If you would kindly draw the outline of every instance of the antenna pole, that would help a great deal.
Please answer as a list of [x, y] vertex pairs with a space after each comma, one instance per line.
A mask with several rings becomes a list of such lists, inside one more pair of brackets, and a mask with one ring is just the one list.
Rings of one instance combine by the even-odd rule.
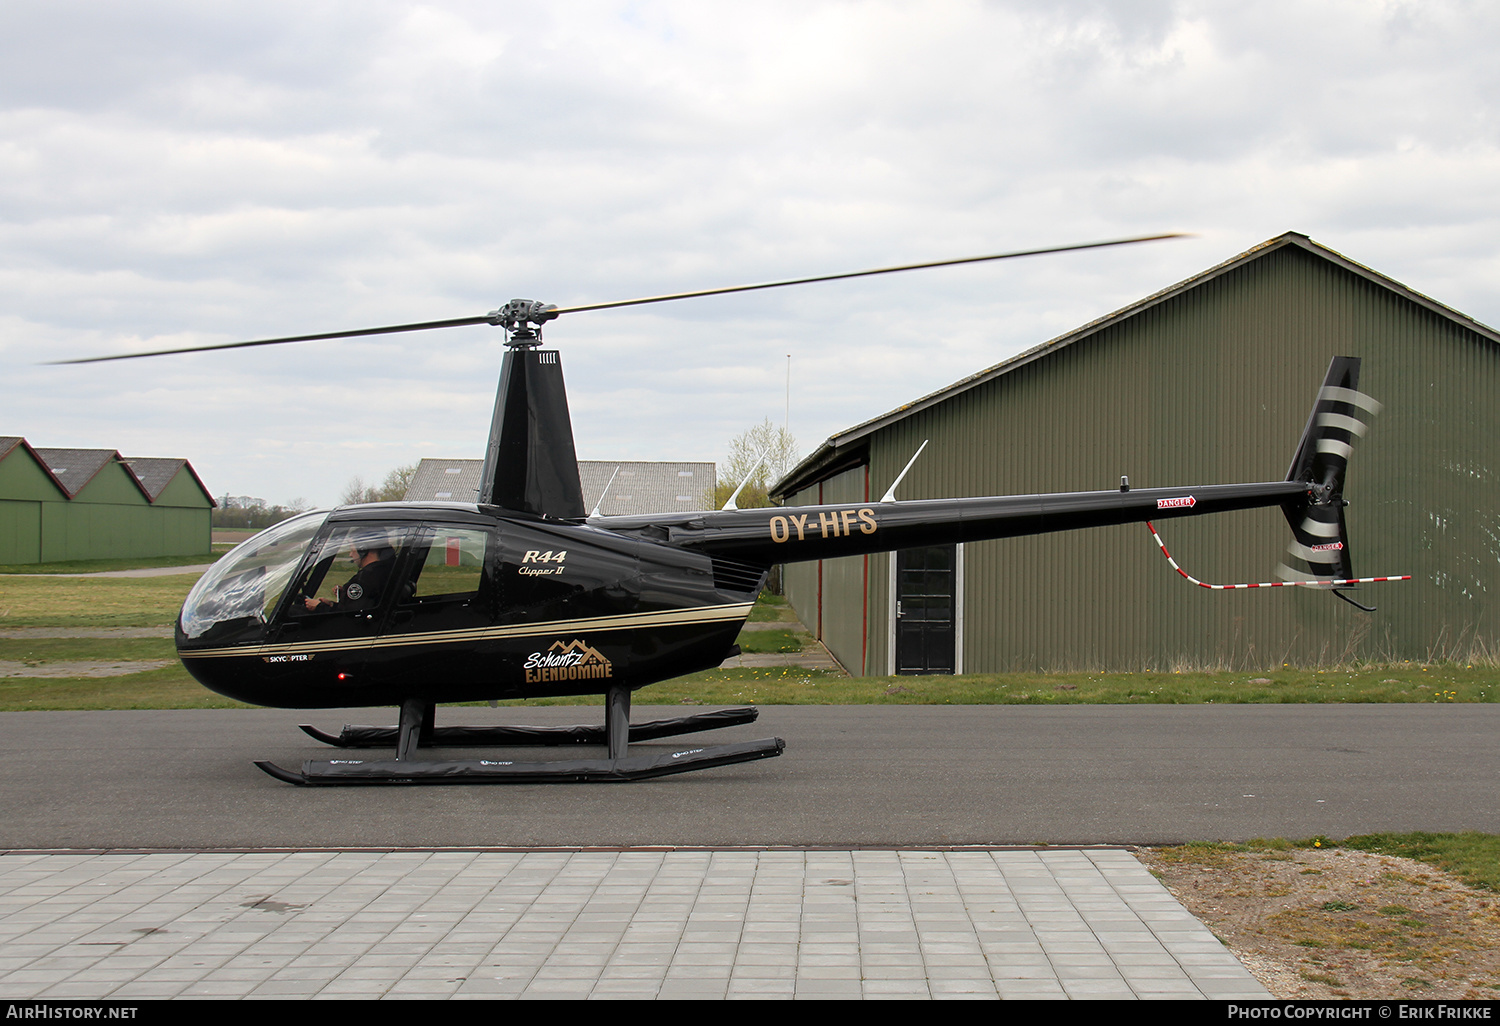
[[927, 445], [929, 440], [925, 440], [879, 501], [883, 503], [895, 502], [895, 490]]

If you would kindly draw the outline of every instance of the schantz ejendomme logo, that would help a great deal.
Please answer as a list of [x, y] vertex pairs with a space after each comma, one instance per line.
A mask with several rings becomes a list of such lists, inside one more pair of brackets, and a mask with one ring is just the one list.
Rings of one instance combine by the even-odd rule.
[[532, 652], [523, 665], [526, 683], [608, 678], [612, 677], [612, 663], [597, 650], [589, 646], [583, 640], [575, 639], [568, 642], [558, 641], [553, 643], [546, 652]]

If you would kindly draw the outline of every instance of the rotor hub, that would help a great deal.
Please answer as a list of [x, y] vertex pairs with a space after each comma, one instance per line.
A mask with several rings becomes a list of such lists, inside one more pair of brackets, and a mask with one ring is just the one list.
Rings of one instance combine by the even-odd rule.
[[507, 333], [506, 345], [515, 348], [534, 348], [542, 343], [540, 325], [557, 317], [558, 309], [555, 305], [545, 304], [539, 301], [520, 299], [514, 299], [486, 315], [488, 323], [502, 327]]

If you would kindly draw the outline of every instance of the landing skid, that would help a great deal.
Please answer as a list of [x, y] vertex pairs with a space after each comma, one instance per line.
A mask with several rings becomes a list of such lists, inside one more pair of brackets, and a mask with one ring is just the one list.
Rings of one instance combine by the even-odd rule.
[[[275, 779], [299, 785], [455, 783], [618, 782], [643, 779], [780, 756], [786, 744], [778, 738], [629, 757], [628, 742], [688, 733], [754, 721], [758, 709], [736, 709], [629, 725], [630, 690], [616, 687], [607, 693], [604, 726], [547, 727], [433, 727], [433, 704], [414, 699], [402, 703], [399, 727], [346, 726], [338, 737], [303, 724], [302, 730], [318, 740], [343, 747], [372, 747], [395, 744], [397, 752], [395, 760], [307, 760], [298, 773], [263, 760], [254, 764]], [[458, 746], [506, 746], [584, 744], [608, 744], [609, 758], [527, 762], [499, 760], [433, 761], [413, 759], [417, 748], [442, 744]]]
[[[602, 745], [607, 742], [606, 726], [602, 725], [575, 725], [571, 726], [471, 726], [436, 727], [419, 734], [418, 747], [499, 747], [558, 746], [570, 744]], [[754, 722], [759, 717], [757, 708], [737, 708], [633, 724], [629, 728], [629, 741], [633, 743]], [[335, 735], [303, 723], [299, 728], [318, 741], [340, 748], [395, 747], [399, 738], [399, 726], [344, 725], [340, 733]]]

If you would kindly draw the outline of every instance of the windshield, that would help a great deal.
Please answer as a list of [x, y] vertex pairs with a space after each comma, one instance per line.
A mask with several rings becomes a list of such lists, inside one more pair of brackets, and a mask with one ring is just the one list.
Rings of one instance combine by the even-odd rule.
[[182, 632], [189, 640], [201, 637], [216, 625], [237, 622], [240, 627], [265, 623], [273, 613], [313, 537], [317, 534], [328, 514], [326, 510], [302, 515], [276, 525], [247, 540], [220, 559], [196, 584], [185, 601], [180, 618]]

